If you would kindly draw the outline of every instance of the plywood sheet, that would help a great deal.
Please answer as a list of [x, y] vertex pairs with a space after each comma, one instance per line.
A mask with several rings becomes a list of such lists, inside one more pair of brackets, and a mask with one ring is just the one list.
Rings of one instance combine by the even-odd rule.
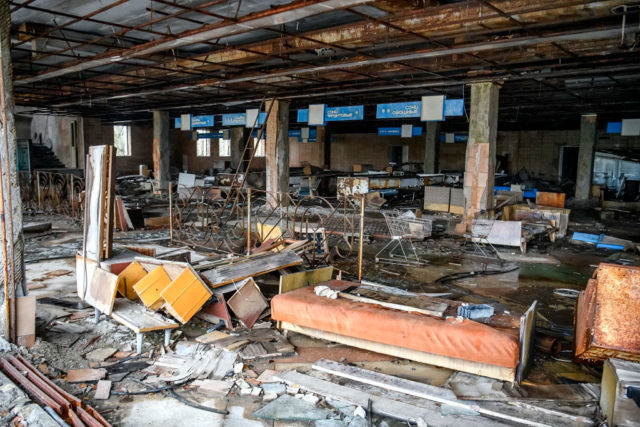
[[189, 321], [211, 297], [211, 292], [201, 279], [197, 273], [189, 266], [159, 294], [165, 302], [165, 309], [175, 318], [183, 324]]
[[137, 300], [139, 295], [134, 291], [133, 286], [149, 273], [137, 262], [133, 262], [122, 271], [118, 276], [118, 291], [122, 296], [132, 300]]
[[271, 254], [247, 261], [242, 263], [227, 265], [214, 269], [202, 273], [202, 277], [211, 287], [218, 287], [233, 282], [292, 266], [302, 264], [303, 260], [292, 251], [286, 250], [279, 253]]
[[35, 342], [35, 321], [36, 299], [34, 295], [23, 296], [16, 299], [16, 335], [18, 338], [19, 342], [24, 342], [27, 347], [31, 347]]
[[280, 276], [279, 293], [285, 293], [295, 289], [307, 286], [312, 286], [316, 284], [331, 280], [333, 272], [333, 266], [330, 266], [322, 268], [282, 275]]
[[142, 301], [145, 306], [153, 310], [159, 309], [163, 305], [163, 300], [160, 293], [171, 283], [171, 279], [167, 274], [162, 266], [158, 266], [134, 285], [134, 289]]
[[255, 282], [250, 277], [243, 282], [238, 290], [228, 301], [228, 305], [233, 312], [242, 322], [246, 327], [251, 328], [262, 312], [268, 307], [268, 303]]
[[116, 296], [118, 276], [98, 267], [95, 271], [91, 280], [84, 300], [104, 314], [110, 315], [112, 311]]
[[134, 333], [142, 333], [152, 331], [177, 328], [179, 325], [157, 313], [152, 312], [137, 304], [125, 299], [119, 299], [115, 302], [111, 317], [116, 321], [131, 329]]

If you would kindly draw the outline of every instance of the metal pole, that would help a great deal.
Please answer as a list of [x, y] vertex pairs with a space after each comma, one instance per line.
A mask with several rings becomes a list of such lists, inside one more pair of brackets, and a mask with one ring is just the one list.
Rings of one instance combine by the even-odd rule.
[[251, 255], [251, 235], [252, 231], [251, 222], [251, 197], [252, 193], [251, 188], [248, 188], [247, 191], [247, 255]]
[[359, 241], [358, 264], [358, 281], [361, 282], [362, 278], [362, 273], [363, 251], [364, 224], [365, 200], [364, 193], [361, 198], [360, 220], [359, 235]]
[[170, 232], [170, 244], [173, 245], [173, 206], [172, 199], [173, 199], [172, 195], [173, 191], [172, 187], [172, 183], [170, 180], [168, 189], [169, 191], [169, 200]]
[[40, 182], [39, 175], [40, 177], [40, 173], [38, 170], [36, 173], [36, 182], [37, 190], [38, 206], [38, 210], [41, 211], [41, 195]]

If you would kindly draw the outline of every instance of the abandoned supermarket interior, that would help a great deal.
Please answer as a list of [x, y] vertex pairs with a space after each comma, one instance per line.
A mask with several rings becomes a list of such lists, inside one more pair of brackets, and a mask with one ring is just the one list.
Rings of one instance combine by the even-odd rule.
[[640, 426], [640, 1], [602, 0], [0, 0], [0, 425], [43, 427], [219, 426], [223, 427]]

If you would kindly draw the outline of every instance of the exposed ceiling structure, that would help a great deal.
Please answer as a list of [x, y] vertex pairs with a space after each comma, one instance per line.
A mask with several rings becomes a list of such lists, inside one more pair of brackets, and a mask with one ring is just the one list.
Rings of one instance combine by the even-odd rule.
[[332, 105], [365, 104], [366, 119], [373, 120], [377, 102], [412, 101], [425, 94], [442, 93], [454, 98], [469, 97], [468, 83], [492, 80], [500, 83], [500, 127], [540, 127], [577, 125], [581, 113], [597, 113], [605, 118], [618, 119], [640, 114], [640, 55], [637, 47], [640, 13], [638, 2], [561, 0], [485, 0], [463, 1], [392, 0], [78, 0], [10, 0], [15, 103], [33, 110], [98, 117], [108, 122], [125, 121], [151, 121], [151, 109], [169, 109], [174, 116], [182, 112], [214, 114], [243, 111], [273, 96], [291, 99], [294, 108], [316, 102]]

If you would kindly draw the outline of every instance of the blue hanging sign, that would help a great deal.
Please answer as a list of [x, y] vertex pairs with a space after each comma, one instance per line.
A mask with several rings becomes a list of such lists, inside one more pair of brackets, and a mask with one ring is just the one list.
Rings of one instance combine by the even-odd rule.
[[244, 126], [246, 121], [246, 113], [235, 113], [233, 114], [222, 114], [222, 126]]
[[[214, 127], [214, 115], [207, 115], [205, 116], [191, 116], [191, 122], [192, 128], [203, 127]], [[176, 117], [174, 123], [175, 128], [181, 128], [181, 117]]]
[[384, 104], [377, 104], [376, 117], [378, 119], [385, 119], [406, 118], [421, 117], [421, 101], [416, 101], [414, 102], [408, 102]]
[[307, 109], [298, 109], [297, 112], [297, 122], [302, 123], [308, 123], [309, 110]]
[[197, 133], [197, 139], [222, 139], [223, 137], [223, 133], [221, 132], [211, 132], [209, 133]]
[[[378, 130], [378, 135], [383, 136], [401, 136], [401, 127], [379, 127]], [[413, 126], [412, 131], [412, 136], [421, 136], [423, 132], [422, 126]]]
[[621, 134], [622, 130], [622, 122], [608, 122], [607, 124], [606, 133], [611, 134]]
[[325, 121], [338, 121], [359, 120], [363, 120], [364, 114], [364, 105], [358, 105], [356, 106], [351, 106], [333, 107], [325, 108]]
[[[298, 142], [302, 142], [302, 133], [301, 129], [294, 129], [288, 131], [288, 136], [291, 138], [297, 138]], [[318, 131], [314, 128], [310, 128], [309, 131], [309, 137], [308, 142], [316, 142], [317, 132]]]
[[444, 104], [444, 110], [445, 116], [464, 116], [464, 99], [445, 99]]
[[[468, 140], [468, 134], [456, 134], [458, 133], [454, 134], [454, 138], [453, 142], [467, 142]], [[440, 142], [447, 142], [446, 139], [446, 133], [441, 132], [440, 135]]]

